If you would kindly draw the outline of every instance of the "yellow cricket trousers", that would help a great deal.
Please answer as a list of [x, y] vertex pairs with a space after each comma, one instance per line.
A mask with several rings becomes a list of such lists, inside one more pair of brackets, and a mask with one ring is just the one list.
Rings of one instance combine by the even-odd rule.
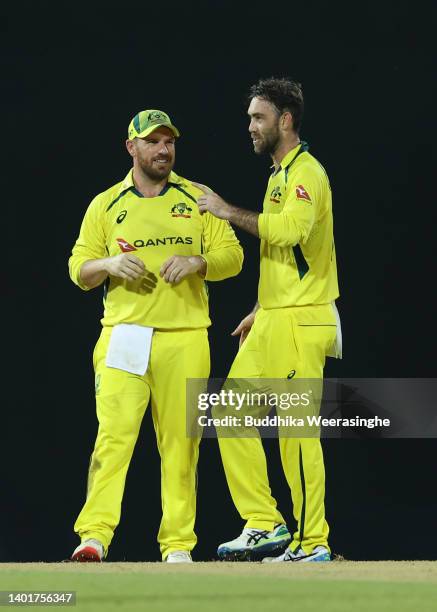
[[101, 541], [107, 551], [115, 529], [119, 522], [126, 475], [145, 411], [151, 397], [152, 415], [161, 462], [162, 519], [158, 536], [162, 558], [175, 550], [192, 550], [197, 540], [194, 530], [196, 506], [196, 469], [198, 458], [199, 439], [186, 438], [186, 378], [208, 378], [210, 369], [210, 361], [207, 329], [166, 331], [154, 331], [149, 365], [145, 375], [141, 376], [105, 366], [105, 360], [112, 328], [105, 327], [94, 349], [94, 366], [96, 378], [96, 403], [99, 426], [94, 451], [91, 458], [86, 502], [75, 523], [74, 529], [82, 539], [95, 538]]
[[[265, 310], [261, 309], [257, 312], [253, 327], [238, 353], [230, 370], [229, 379], [242, 378], [276, 378], [285, 379], [294, 370], [294, 378], [321, 379], [327, 353], [335, 341], [336, 333], [336, 323], [332, 304]], [[293, 513], [298, 525], [290, 547], [293, 551], [300, 546], [308, 554], [318, 545], [328, 546], [329, 527], [325, 519], [324, 499], [325, 489], [325, 476], [322, 450], [319, 438], [296, 439], [283, 437], [279, 439], [281, 459], [286, 478], [291, 490]], [[276, 500], [272, 497], [268, 480], [266, 459], [260, 436], [249, 438], [219, 438], [220, 450], [228, 484], [235, 506], [246, 523], [246, 527], [273, 530], [275, 524], [285, 522], [278, 510]]]

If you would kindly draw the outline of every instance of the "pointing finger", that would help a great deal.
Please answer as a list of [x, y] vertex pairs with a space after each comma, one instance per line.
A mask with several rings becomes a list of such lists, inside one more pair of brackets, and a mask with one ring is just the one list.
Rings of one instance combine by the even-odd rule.
[[199, 189], [204, 193], [206, 194], [211, 193], [215, 193], [210, 188], [202, 184], [192, 181], [191, 181], [193, 185]]
[[240, 334], [243, 330], [244, 329], [242, 325], [242, 323], [241, 322], [231, 334], [232, 336], [236, 336]]

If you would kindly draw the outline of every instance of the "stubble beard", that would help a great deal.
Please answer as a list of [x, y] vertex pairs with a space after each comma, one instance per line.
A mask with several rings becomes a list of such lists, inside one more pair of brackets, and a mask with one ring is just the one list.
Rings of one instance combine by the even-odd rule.
[[174, 158], [173, 161], [170, 161], [170, 165], [160, 168], [158, 168], [151, 163], [145, 162], [141, 160], [139, 163], [142, 173], [147, 176], [150, 180], [154, 181], [159, 182], [169, 177], [170, 174], [173, 169], [174, 165]]
[[263, 141], [261, 145], [258, 149], [259, 150], [255, 149], [255, 153], [260, 155], [264, 154], [273, 155], [277, 148], [279, 143], [279, 132], [277, 127], [271, 129], [268, 133], [263, 136]]

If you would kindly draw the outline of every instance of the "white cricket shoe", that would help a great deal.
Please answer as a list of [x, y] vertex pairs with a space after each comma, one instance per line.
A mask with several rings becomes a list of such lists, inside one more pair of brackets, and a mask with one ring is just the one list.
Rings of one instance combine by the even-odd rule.
[[289, 548], [281, 555], [277, 557], [267, 557], [262, 560], [263, 563], [280, 562], [301, 562], [299, 563], [308, 562], [326, 562], [331, 561], [331, 555], [325, 546], [316, 546], [308, 556], [300, 547], [294, 554]]
[[82, 562], [102, 562], [105, 556], [105, 552], [103, 544], [99, 540], [95, 539], [87, 539], [80, 544], [74, 551], [71, 557], [71, 561]]
[[221, 544], [218, 548], [217, 553], [220, 559], [224, 560], [233, 561], [253, 560], [258, 558], [267, 553], [281, 552], [291, 542], [291, 536], [285, 524], [281, 524], [276, 526], [273, 531], [249, 528], [244, 528], [239, 537], [231, 541]]
[[165, 560], [168, 563], [193, 563], [193, 561], [191, 557], [190, 552], [185, 550], [182, 550], [178, 551], [174, 551], [169, 553]]

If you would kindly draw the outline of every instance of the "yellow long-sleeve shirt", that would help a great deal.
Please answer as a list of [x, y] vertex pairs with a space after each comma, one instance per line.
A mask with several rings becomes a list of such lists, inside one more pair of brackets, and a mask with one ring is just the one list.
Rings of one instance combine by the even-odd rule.
[[279, 168], [270, 176], [264, 201], [263, 213], [259, 215], [258, 224], [260, 240], [260, 275], [258, 297], [260, 305], [265, 309], [330, 303], [338, 297], [337, 269], [333, 233], [332, 199], [329, 181], [324, 169], [316, 159], [309, 153], [306, 143], [302, 143], [287, 154], [282, 161]]
[[159, 196], [145, 199], [135, 188], [131, 170], [123, 181], [113, 186], [93, 199], [86, 212], [79, 235], [69, 260], [70, 278], [80, 287], [86, 291], [80, 277], [80, 268], [87, 261], [131, 251], [143, 261], [148, 272], [146, 276], [135, 281], [129, 281], [115, 277], [108, 277], [105, 287], [103, 326], [111, 326], [121, 323], [133, 323], [163, 329], [203, 328], [210, 325], [207, 290], [204, 280], [197, 274], [188, 276], [175, 286], [166, 283], [159, 275], [162, 264], [173, 255], [202, 255], [207, 263], [206, 281], [216, 281], [237, 275], [242, 268], [243, 251], [229, 223], [216, 218], [209, 213], [200, 215], [196, 201], [202, 192], [187, 180], [172, 172], [167, 185]]

